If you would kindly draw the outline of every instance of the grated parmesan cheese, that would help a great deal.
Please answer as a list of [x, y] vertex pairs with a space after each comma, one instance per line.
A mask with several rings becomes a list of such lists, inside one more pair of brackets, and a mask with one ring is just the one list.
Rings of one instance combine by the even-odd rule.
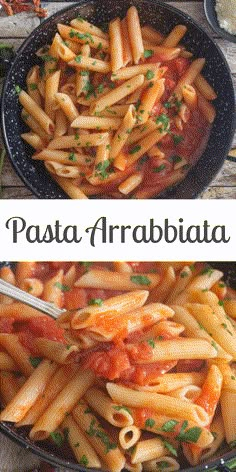
[[236, 0], [216, 0], [216, 10], [219, 23], [220, 27], [224, 29], [228, 32], [236, 35]]

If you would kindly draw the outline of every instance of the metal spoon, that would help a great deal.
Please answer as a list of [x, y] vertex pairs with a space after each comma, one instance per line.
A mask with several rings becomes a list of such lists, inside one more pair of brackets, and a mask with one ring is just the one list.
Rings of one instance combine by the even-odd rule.
[[51, 317], [55, 319], [62, 313], [66, 311], [65, 309], [61, 309], [55, 306], [51, 302], [46, 302], [36, 297], [5, 281], [0, 278], [0, 294], [8, 296], [29, 306], [39, 310], [44, 313], [48, 314]]

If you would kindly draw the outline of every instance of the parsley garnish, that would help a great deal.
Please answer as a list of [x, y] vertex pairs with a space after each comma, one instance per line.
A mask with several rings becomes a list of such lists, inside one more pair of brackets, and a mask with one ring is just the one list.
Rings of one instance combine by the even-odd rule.
[[169, 157], [169, 161], [174, 163], [178, 163], [182, 161], [182, 157], [181, 157], [177, 155], [174, 155]]
[[145, 427], [153, 428], [155, 425], [155, 420], [151, 418], [148, 418], [145, 422]]
[[15, 92], [19, 95], [20, 94], [22, 90], [20, 86], [19, 85], [15, 85]]
[[94, 436], [101, 439], [101, 440], [105, 447], [105, 453], [107, 454], [109, 451], [117, 448], [117, 446], [115, 443], [111, 443], [110, 440], [109, 436], [102, 430], [95, 428], [94, 427], [96, 423], [95, 419], [92, 419], [91, 424], [90, 422], [89, 430], [86, 431], [88, 435], [92, 437]]
[[134, 154], [140, 150], [141, 149], [141, 145], [137, 145], [135, 146], [131, 149], [129, 150], [129, 154]]
[[76, 56], [74, 60], [76, 61], [74, 62], [81, 63], [82, 57], [83, 56], [79, 55], [77, 56]]
[[71, 30], [69, 34], [70, 37], [72, 38], [77, 37], [79, 39], [84, 40], [88, 39], [93, 45], [94, 41], [91, 34], [89, 33], [80, 33], [74, 30]]
[[230, 448], [232, 448], [236, 447], [236, 439], [232, 441], [229, 443]]
[[153, 56], [154, 52], [153, 50], [149, 49], [145, 49], [144, 52], [144, 58], [148, 58]]
[[162, 425], [161, 430], [162, 431], [167, 432], [171, 432], [173, 431], [175, 427], [179, 422], [175, 420], [170, 420], [168, 421]]
[[209, 277], [211, 277], [211, 276], [214, 271], [215, 270], [207, 267], [203, 269], [200, 274], [202, 275], [207, 274], [208, 274]]
[[66, 285], [61, 284], [60, 282], [57, 282], [53, 285], [58, 288], [62, 291], [65, 292], [70, 290], [70, 287]]
[[103, 304], [103, 300], [100, 298], [92, 298], [94, 299], [90, 299], [88, 303], [88, 305], [96, 305], [101, 306]]
[[68, 157], [69, 160], [73, 162], [76, 162], [77, 161], [76, 156], [74, 152], [71, 152]]
[[188, 428], [188, 421], [184, 421], [181, 427], [181, 429], [176, 439], [183, 442], [187, 442], [196, 443], [198, 440], [200, 436], [202, 431], [200, 427], [194, 427], [190, 428], [186, 431], [187, 426]]
[[172, 454], [177, 457], [177, 451], [170, 442], [165, 439], [163, 439], [163, 443], [165, 448]]
[[153, 172], [158, 173], [164, 170], [166, 166], [165, 164], [161, 164], [160, 166], [153, 168]]
[[47, 55], [41, 56], [41, 59], [45, 62], [57, 62], [57, 58], [54, 57], [50, 55], [46, 54]]
[[150, 285], [151, 283], [151, 282], [148, 278], [147, 276], [137, 275], [132, 275], [130, 278], [131, 281], [136, 284], [141, 285]]
[[150, 80], [155, 77], [153, 76], [155, 75], [153, 71], [152, 70], [148, 70], [145, 76], [147, 80]]
[[175, 144], [176, 146], [181, 143], [184, 139], [184, 137], [180, 135], [174, 134], [172, 136], [174, 142], [174, 146]]
[[82, 455], [82, 456], [79, 461], [79, 464], [84, 465], [86, 467], [88, 465], [89, 461], [86, 455]]
[[37, 84], [35, 83], [30, 83], [29, 86], [30, 90], [37, 90], [38, 88]]
[[124, 410], [130, 414], [131, 414], [131, 411], [127, 408], [129, 407], [123, 406], [122, 406], [116, 405], [118, 406], [113, 406], [113, 408], [117, 411]]
[[37, 368], [40, 363], [41, 363], [42, 359], [41, 357], [35, 357], [31, 356], [30, 355], [29, 360], [31, 364], [34, 368]]
[[62, 434], [59, 432], [52, 432], [51, 431], [50, 436], [55, 444], [59, 447], [61, 447], [62, 446], [64, 442], [64, 438]]
[[157, 117], [155, 121], [158, 126], [160, 124], [164, 126], [160, 129], [163, 131], [167, 130], [169, 126], [169, 122], [170, 122], [169, 118], [166, 114], [162, 113], [161, 115]]
[[155, 344], [154, 339], [150, 339], [146, 341], [148, 342], [147, 343], [153, 348], [155, 348]]
[[95, 176], [99, 177], [102, 180], [104, 180], [108, 178], [110, 174], [114, 172], [112, 169], [108, 169], [111, 163], [109, 159], [108, 159], [104, 161], [99, 163], [95, 166]]

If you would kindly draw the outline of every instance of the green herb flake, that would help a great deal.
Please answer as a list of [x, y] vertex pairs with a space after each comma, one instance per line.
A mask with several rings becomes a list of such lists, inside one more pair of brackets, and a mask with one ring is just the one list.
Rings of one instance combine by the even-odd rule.
[[29, 360], [31, 364], [34, 368], [37, 368], [40, 363], [41, 363], [42, 359], [41, 357], [35, 357], [31, 356], [30, 355]]
[[236, 439], [234, 440], [229, 443], [229, 447], [232, 448], [236, 447]]
[[153, 71], [152, 70], [148, 70], [145, 76], [147, 80], [149, 80], [153, 79], [155, 75]]
[[172, 454], [176, 457], [177, 457], [177, 451], [171, 443], [165, 439], [164, 438], [163, 443], [164, 447]]
[[93, 264], [93, 262], [85, 261], [80, 262], [78, 263], [85, 268], [86, 272], [88, 271]]
[[100, 180], [104, 180], [108, 178], [110, 174], [114, 172], [114, 170], [113, 169], [109, 169], [111, 163], [109, 159], [99, 163], [95, 166], [95, 176], [96, 176], [100, 178]]
[[75, 449], [76, 448], [80, 446], [80, 443], [78, 442], [74, 444]]
[[104, 85], [103, 84], [99, 84], [97, 88], [97, 92], [100, 94], [103, 93], [104, 89]]
[[215, 270], [208, 267], [207, 267], [203, 269], [200, 274], [203, 275], [208, 274], [209, 277], [211, 277], [211, 276], [214, 271]]
[[156, 465], [158, 469], [156, 470], [161, 471], [170, 467], [170, 463], [166, 461], [159, 461], [161, 462], [157, 462]]
[[51, 431], [50, 436], [53, 441], [57, 446], [57, 447], [61, 447], [62, 446], [64, 442], [64, 438], [62, 434], [59, 432], [52, 432]]
[[19, 95], [20, 94], [22, 90], [20, 86], [19, 85], [15, 85], [15, 92]]
[[180, 277], [183, 278], [188, 277], [189, 274], [187, 273], [189, 272], [183, 271], [180, 273]]
[[216, 343], [213, 341], [212, 340], [211, 344], [215, 349], [218, 353], [218, 348]]
[[149, 58], [153, 56], [154, 52], [153, 50], [149, 49], [145, 49], [144, 52], [144, 58]]
[[91, 298], [88, 303], [88, 305], [94, 305], [101, 306], [103, 304], [103, 300], [100, 298]]
[[61, 291], [65, 292], [70, 290], [70, 287], [66, 285], [59, 283], [61, 282], [57, 282], [53, 285], [56, 287], [60, 289]]
[[79, 464], [84, 465], [86, 467], [88, 465], [89, 461], [86, 455], [82, 455], [82, 456], [79, 461]]
[[153, 168], [153, 172], [158, 173], [162, 171], [166, 168], [166, 165], [165, 164], [161, 164], [160, 166]]
[[155, 343], [154, 339], [150, 339], [146, 341], [148, 342], [147, 343], [153, 348], [155, 348]]
[[137, 152], [141, 149], [141, 145], [137, 145], [135, 146], [131, 149], [129, 150], [129, 154], [131, 154], [131, 155], [136, 153]]
[[145, 155], [141, 157], [136, 166], [137, 171], [138, 170], [141, 170], [146, 162], [150, 159], [149, 158], [147, 155]]
[[166, 432], [171, 432], [173, 431], [175, 427], [179, 422], [175, 420], [170, 420], [168, 421], [162, 425], [161, 430], [161, 431]]
[[69, 350], [71, 350], [69, 349], [73, 346], [71, 344], [67, 344], [69, 345], [66, 345], [66, 349]]
[[57, 62], [57, 58], [54, 57], [48, 54], [41, 56], [41, 59], [45, 62]]
[[161, 123], [162, 127], [161, 130], [164, 131], [166, 131], [168, 129], [170, 121], [168, 116], [166, 114], [162, 113], [161, 115], [157, 117], [155, 121], [157, 125], [160, 125]]
[[33, 91], [38, 89], [38, 85], [35, 83], [30, 83], [29, 86], [30, 90], [32, 90]]
[[170, 156], [168, 160], [171, 162], [175, 163], [174, 164], [178, 163], [182, 161], [182, 157], [178, 155], [174, 155]]
[[174, 143], [175, 147], [176, 146], [181, 143], [184, 139], [184, 137], [180, 135], [174, 134], [172, 136]]
[[75, 19], [78, 19], [76, 20], [82, 23], [83, 23], [84, 19], [80, 16], [79, 16]]
[[224, 306], [224, 301], [223, 300], [219, 300], [218, 303], [219, 306]]
[[131, 413], [131, 412], [129, 408], [125, 406], [116, 405], [112, 407], [117, 411], [119, 411], [123, 410], [129, 413], [130, 415]]
[[81, 63], [82, 57], [83, 56], [79, 55], [77, 56], [76, 56], [74, 60], [76, 61], [74, 62]]
[[146, 276], [140, 275], [132, 275], [131, 277], [130, 275], [130, 280], [134, 283], [138, 285], [145, 285], [149, 286], [151, 283], [150, 279]]
[[101, 439], [101, 441], [104, 445], [105, 447], [105, 451], [106, 455], [110, 450], [113, 450], [117, 448], [117, 445], [114, 443], [110, 442], [110, 438], [109, 437], [104, 431], [99, 429], [99, 425], [96, 429], [95, 426], [96, 422], [95, 419], [92, 419], [88, 430], [86, 431], [88, 435], [92, 437], [94, 436]]
[[151, 418], [148, 418], [145, 422], [145, 427], [148, 428], [153, 428], [155, 425], [155, 420]]

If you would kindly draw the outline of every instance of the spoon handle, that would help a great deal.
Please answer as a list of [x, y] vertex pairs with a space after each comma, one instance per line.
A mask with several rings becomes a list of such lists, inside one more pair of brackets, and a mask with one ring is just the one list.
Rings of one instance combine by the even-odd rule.
[[55, 319], [62, 313], [66, 311], [55, 306], [51, 302], [46, 302], [36, 297], [5, 281], [0, 278], [0, 294], [8, 296], [29, 306], [39, 310], [44, 313], [48, 314], [50, 316]]

